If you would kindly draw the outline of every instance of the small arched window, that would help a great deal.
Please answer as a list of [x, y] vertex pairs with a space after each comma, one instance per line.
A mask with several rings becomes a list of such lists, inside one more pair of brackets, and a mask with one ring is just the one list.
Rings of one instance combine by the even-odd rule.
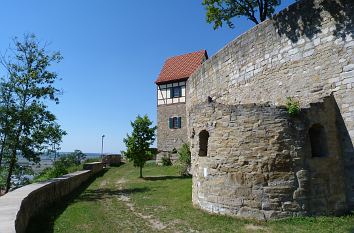
[[199, 133], [199, 156], [205, 157], [206, 155], [207, 157], [208, 151], [208, 145], [209, 135], [208, 131], [204, 130]]
[[325, 129], [321, 124], [314, 124], [309, 130], [309, 134], [311, 145], [311, 149], [312, 157], [324, 157], [328, 156], [328, 151], [327, 138], [326, 134]]

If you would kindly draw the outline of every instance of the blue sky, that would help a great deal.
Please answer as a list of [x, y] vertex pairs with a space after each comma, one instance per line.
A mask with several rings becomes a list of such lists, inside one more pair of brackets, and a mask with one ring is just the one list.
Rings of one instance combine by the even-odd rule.
[[[117, 153], [125, 148], [122, 140], [131, 129], [130, 123], [138, 114], [142, 115], [146, 114], [156, 123], [156, 88], [154, 83], [166, 58], [172, 56], [199, 50], [206, 49], [211, 56], [240, 34], [252, 27], [253, 23], [243, 19], [235, 21], [236, 29], [223, 28], [215, 31], [205, 20], [205, 11], [201, 4], [202, 0], [142, 0], [138, 1], [96, 0], [7, 0], [1, 2], [0, 13], [1, 30], [0, 49], [2, 53], [7, 49], [14, 35], [20, 37], [25, 33], [33, 33], [42, 41], [51, 43], [49, 48], [54, 51], [59, 50], [64, 57], [63, 61], [53, 68], [62, 80], [56, 85], [64, 91], [59, 105], [51, 106], [51, 110], [57, 115], [59, 122], [68, 134], [63, 140], [62, 151], [71, 151], [79, 149], [85, 152], [101, 152], [101, 135], [106, 134], [104, 152]], [[278, 9], [283, 8], [293, 2], [293, 0], [285, 0]]]

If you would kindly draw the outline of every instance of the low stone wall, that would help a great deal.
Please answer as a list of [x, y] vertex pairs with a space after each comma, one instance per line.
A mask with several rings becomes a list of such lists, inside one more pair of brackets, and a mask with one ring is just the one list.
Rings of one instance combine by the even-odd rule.
[[46, 207], [60, 200], [71, 193], [90, 178], [103, 170], [103, 163], [92, 163], [84, 166], [90, 167], [90, 170], [85, 170], [65, 175], [59, 178], [56, 178], [46, 182], [31, 184], [15, 190], [5, 195], [0, 198], [0, 233], [21, 233], [25, 232], [30, 218], [37, 214]]
[[122, 156], [119, 154], [111, 154], [109, 155], [105, 155], [103, 158], [102, 162], [108, 166], [119, 166], [122, 162]]
[[101, 171], [102, 171], [103, 167], [104, 167], [104, 163], [100, 162], [93, 162], [91, 163], [87, 163], [83, 165], [83, 169], [86, 170], [88, 170], [92, 171], [93, 174], [95, 174]]

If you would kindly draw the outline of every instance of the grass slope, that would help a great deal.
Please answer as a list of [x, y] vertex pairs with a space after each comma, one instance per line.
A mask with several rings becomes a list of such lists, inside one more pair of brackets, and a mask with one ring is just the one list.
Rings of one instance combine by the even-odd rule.
[[224, 216], [211, 215], [193, 207], [191, 201], [191, 179], [178, 177], [175, 167], [158, 167], [151, 165], [144, 168], [145, 179], [138, 179], [138, 170], [130, 164], [126, 164], [118, 168], [112, 168], [102, 176], [96, 179], [92, 184], [75, 194], [68, 200], [49, 209], [45, 213], [33, 220], [27, 232], [90, 232], [94, 233], [131, 232], [283, 232], [352, 232], [354, 228], [354, 216], [336, 217], [302, 218], [264, 222], [259, 222], [247, 220], [242, 220]]

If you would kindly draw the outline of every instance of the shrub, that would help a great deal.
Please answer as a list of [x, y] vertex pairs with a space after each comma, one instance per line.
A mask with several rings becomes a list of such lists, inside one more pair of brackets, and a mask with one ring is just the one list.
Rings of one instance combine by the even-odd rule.
[[71, 154], [70, 154], [59, 157], [59, 159], [52, 164], [54, 165], [50, 168], [47, 168], [41, 172], [38, 176], [35, 177], [34, 182], [40, 181], [44, 181], [50, 179], [62, 176], [71, 172], [77, 171], [82, 169], [82, 167], [80, 164], [80, 160], [79, 160], [77, 155], [73, 153]]
[[299, 101], [294, 100], [292, 97], [287, 97], [286, 107], [288, 112], [291, 116], [295, 116], [299, 114], [300, 112], [300, 105]]
[[172, 164], [172, 162], [169, 156], [163, 156], [161, 160], [162, 160], [162, 165], [165, 166], [171, 166]]
[[190, 149], [188, 144], [183, 144], [179, 150], [178, 151], [179, 157], [177, 163], [178, 168], [180, 175], [185, 176], [187, 176], [191, 175], [189, 173], [191, 166], [191, 154]]
[[71, 165], [75, 164], [77, 165], [81, 164], [81, 162], [85, 161], [85, 160], [87, 156], [80, 150], [75, 150], [74, 152], [67, 154], [64, 156], [60, 157], [59, 161], [63, 157], [62, 162], [66, 163], [67, 165]]

